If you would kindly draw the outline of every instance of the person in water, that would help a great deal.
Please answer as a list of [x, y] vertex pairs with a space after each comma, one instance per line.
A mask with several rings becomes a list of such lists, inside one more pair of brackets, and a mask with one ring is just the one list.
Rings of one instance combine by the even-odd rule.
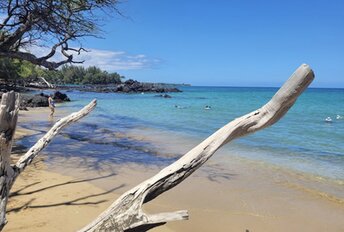
[[48, 101], [50, 110], [51, 110], [50, 116], [51, 118], [54, 114], [55, 110], [55, 102], [53, 98], [51, 97], [53, 96], [49, 96]]

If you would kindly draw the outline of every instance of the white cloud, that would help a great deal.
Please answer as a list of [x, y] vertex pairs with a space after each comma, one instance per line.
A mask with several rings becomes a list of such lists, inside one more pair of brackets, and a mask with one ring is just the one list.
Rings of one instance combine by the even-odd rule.
[[[152, 68], [162, 62], [158, 59], [150, 58], [143, 54], [139, 54], [135, 55], [129, 54], [123, 51], [118, 51], [102, 50], [89, 48], [85, 50], [89, 52], [82, 52], [80, 55], [74, 54], [74, 60], [79, 61], [84, 61], [84, 63], [79, 65], [87, 67], [92, 66], [96, 66], [104, 70], [110, 71], [127, 70], [141, 69]], [[37, 56], [43, 56], [49, 53], [49, 49], [44, 47], [37, 47], [29, 49]], [[61, 53], [58, 53], [50, 60], [57, 61], [64, 59]]]
[[109, 51], [105, 50], [89, 49], [89, 52], [85, 52], [78, 56], [78, 59], [85, 60], [83, 66], [93, 66], [91, 65], [97, 66], [105, 70], [111, 71], [122, 70], [143, 69], [153, 67], [151, 66], [157, 65], [160, 61], [156, 59], [149, 58], [145, 55], [141, 54], [135, 55], [130, 55], [125, 52], [121, 51]]

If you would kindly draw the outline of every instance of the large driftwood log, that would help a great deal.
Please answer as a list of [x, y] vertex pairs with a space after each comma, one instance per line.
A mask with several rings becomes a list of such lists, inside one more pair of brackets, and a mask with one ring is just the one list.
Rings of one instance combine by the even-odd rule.
[[153, 199], [164, 192], [172, 188], [181, 182], [208, 160], [220, 147], [234, 139], [244, 136], [271, 125], [279, 120], [290, 108], [295, 102], [299, 95], [304, 91], [314, 78], [313, 72], [308, 65], [304, 64], [298, 68], [267, 104], [263, 106], [259, 109], [234, 120], [217, 131], [174, 163], [167, 167], [151, 178], [141, 183], [125, 193], [110, 206], [110, 207], [91, 223], [78, 232], [103, 231], [114, 231], [118, 232], [127, 231], [145, 231], [151, 228], [164, 224], [169, 221], [189, 219], [187, 211], [182, 211], [150, 215], [144, 212], [142, 208], [143, 204]]
[[8, 199], [8, 195], [13, 182], [14, 171], [10, 164], [11, 162], [10, 156], [12, 148], [13, 138], [15, 132], [17, 121], [19, 109], [19, 94], [13, 92], [2, 94], [2, 97], [0, 107], [0, 231], [6, 223], [6, 207]]
[[13, 142], [13, 136], [15, 132], [19, 109], [19, 94], [13, 92], [2, 94], [2, 97], [0, 107], [0, 230], [2, 230], [6, 223], [6, 209], [9, 193], [16, 179], [19, 175], [32, 161], [38, 154], [42, 150], [47, 146], [55, 135], [62, 129], [69, 124], [78, 120], [85, 116], [93, 110], [96, 105], [96, 101], [94, 100], [78, 112], [73, 113], [59, 120], [35, 145], [28, 150], [28, 152], [19, 159], [16, 164], [12, 165], [10, 156]]

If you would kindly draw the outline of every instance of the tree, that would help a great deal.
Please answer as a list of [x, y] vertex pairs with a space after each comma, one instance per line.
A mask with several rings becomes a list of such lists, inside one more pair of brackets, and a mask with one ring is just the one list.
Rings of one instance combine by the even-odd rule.
[[[99, 25], [102, 19], [97, 12], [98, 11], [119, 13], [116, 7], [118, 0], [21, 0], [2, 0], [0, 3], [0, 14], [6, 15], [0, 24], [0, 57], [14, 58], [31, 62], [31, 63], [45, 67], [51, 70], [55, 69], [64, 64], [69, 63], [81, 63], [84, 61], [76, 61], [74, 55], [79, 54], [83, 51], [86, 51], [82, 46], [79, 39], [86, 36], [98, 36], [100, 32]], [[45, 55], [38, 57], [27, 50], [34, 46], [49, 48], [49, 50]], [[57, 49], [64, 58], [58, 62], [50, 60], [58, 54]], [[77, 48], [70, 46], [78, 44]]]
[[19, 69], [9, 58], [0, 58], [0, 80], [3, 80], [6, 84], [11, 80], [15, 82], [19, 75], [20, 70]]
[[16, 59], [4, 58], [0, 58], [0, 80], [1, 80], [6, 84], [12, 83], [17, 84], [18, 82], [21, 83], [24, 79], [28, 80], [32, 79], [36, 79], [38, 77], [43, 75], [44, 71], [43, 69], [27, 61], [24, 61]]
[[37, 77], [42, 76], [44, 72], [41, 68], [36, 65], [33, 64], [28, 61], [15, 59], [16, 60], [13, 60], [14, 65], [19, 69], [18, 74], [21, 79], [37, 79]]
[[[44, 76], [48, 77], [46, 79], [53, 83], [74, 84], [119, 84], [124, 77], [116, 73], [109, 73], [100, 69], [100, 68], [93, 66], [86, 68], [81, 66], [71, 65], [62, 65], [61, 69], [52, 71], [46, 70]], [[61, 78], [55, 78], [59, 76]]]
[[49, 70], [45, 69], [33, 64], [28, 61], [15, 59], [4, 58], [0, 58], [0, 80], [7, 84], [10, 82], [19, 83], [31, 81], [37, 80], [37, 78], [42, 77], [48, 81], [55, 84], [119, 84], [124, 77], [115, 72], [113, 73], [109, 73], [98, 68], [93, 66], [86, 68], [82, 66], [70, 65], [63, 65], [60, 69], [54, 70]]

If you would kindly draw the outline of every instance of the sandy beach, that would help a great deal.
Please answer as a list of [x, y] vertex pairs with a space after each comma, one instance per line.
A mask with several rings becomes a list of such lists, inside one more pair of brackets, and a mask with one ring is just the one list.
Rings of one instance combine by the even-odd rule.
[[191, 232], [344, 232], [344, 12], [344, 0], [324, 1], [170, 1], [154, 0], [147, 1], [95, 0], [0, 0], [0, 232], [86, 232], [116, 230], [116, 232]]
[[[287, 231], [313, 232], [318, 231], [344, 231], [344, 200], [339, 197], [334, 197], [312, 189], [311, 184], [322, 186], [322, 180], [307, 177], [276, 168], [245, 160], [235, 158], [227, 159], [223, 151], [218, 153], [209, 162], [181, 184], [146, 205], [145, 210], [150, 213], [187, 209], [191, 218], [187, 221], [172, 222], [151, 231], [185, 231], [189, 232], [224, 231], [248, 231], [252, 232]], [[113, 165], [105, 162], [96, 164], [100, 169], [91, 169], [94, 160], [85, 158], [56, 158], [51, 162], [45, 162], [50, 155], [43, 152], [39, 159], [26, 170], [18, 179], [13, 188], [8, 207], [8, 223], [3, 231], [75, 231], [83, 227], [111, 204], [122, 193], [158, 172], [162, 167], [152, 165], [148, 166], [130, 163], [119, 165]], [[17, 132], [17, 140], [36, 132], [20, 128], [20, 122], [34, 120], [45, 116], [49, 113], [47, 109], [34, 110], [20, 114]], [[13, 149], [18, 153], [26, 149]], [[61, 111], [57, 117], [61, 117]]]

